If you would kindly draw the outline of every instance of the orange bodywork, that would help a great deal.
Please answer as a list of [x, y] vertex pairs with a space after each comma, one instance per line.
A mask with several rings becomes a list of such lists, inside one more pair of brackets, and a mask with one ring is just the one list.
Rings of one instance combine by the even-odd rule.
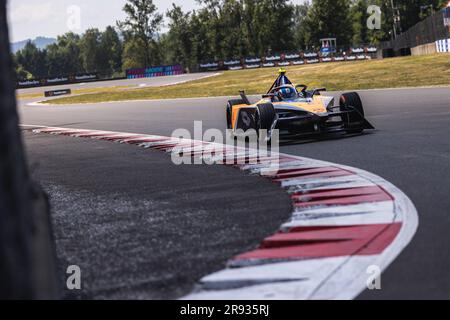
[[287, 105], [298, 108], [302, 110], [310, 112], [316, 114], [321, 113], [325, 113], [328, 111], [324, 105], [322, 96], [318, 95], [313, 97], [312, 102], [273, 102], [273, 104], [270, 99], [263, 99], [254, 104], [250, 105], [243, 104], [241, 105], [237, 105], [233, 106], [232, 111], [232, 129], [235, 129], [237, 118], [241, 109], [250, 108], [254, 109], [257, 105], [267, 103], [271, 103], [274, 105], [275, 109], [277, 105]]

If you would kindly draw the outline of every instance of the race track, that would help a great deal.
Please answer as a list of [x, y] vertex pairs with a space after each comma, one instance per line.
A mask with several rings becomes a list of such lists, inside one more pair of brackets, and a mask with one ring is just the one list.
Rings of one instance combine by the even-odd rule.
[[[450, 199], [448, 195], [450, 185], [450, 88], [427, 88], [365, 91], [360, 92], [368, 119], [378, 130], [359, 136], [319, 141], [305, 141], [282, 146], [280, 152], [347, 165], [369, 171], [393, 183], [411, 198], [419, 213], [420, 225], [414, 239], [382, 276], [382, 290], [364, 292], [359, 298], [372, 299], [450, 298], [450, 280], [447, 276], [450, 254], [448, 247], [450, 240]], [[64, 137], [40, 137], [25, 135], [31, 163], [39, 163], [37, 171], [48, 186], [59, 186], [63, 191], [54, 194], [62, 196], [56, 206], [62, 210], [69, 210], [64, 190], [89, 188], [89, 195], [80, 195], [78, 199], [90, 198], [93, 203], [98, 195], [104, 196], [106, 205], [96, 209], [107, 207], [112, 192], [126, 191], [123, 197], [133, 194], [143, 201], [148, 193], [135, 191], [146, 187], [145, 181], [135, 184], [138, 173], [151, 175], [158, 171], [151, 163], [156, 155], [150, 156], [148, 166], [139, 151], [128, 152], [121, 149], [127, 146], [105, 145], [98, 141], [76, 142]], [[170, 136], [174, 129], [183, 128], [193, 131], [193, 120], [203, 120], [203, 130], [211, 128], [225, 129], [224, 98], [190, 99], [69, 106], [27, 106], [25, 102], [20, 103], [21, 124], [117, 131]], [[245, 209], [246, 214], [237, 214], [224, 222], [233, 225], [233, 218], [249, 225], [249, 235], [234, 243], [224, 242], [231, 246], [216, 258], [187, 275], [188, 280], [179, 278], [180, 269], [165, 274], [167, 278], [175, 277], [171, 285], [161, 285], [161, 290], [149, 296], [153, 298], [180, 297], [198, 276], [221, 268], [227, 255], [255, 245], [264, 235], [269, 233], [287, 217], [289, 208], [284, 205], [285, 195], [274, 190], [268, 182], [259, 182], [244, 188], [249, 195], [251, 206]], [[214, 190], [200, 185], [207, 179], [221, 190], [232, 190], [236, 187], [226, 180], [226, 168], [221, 168], [216, 172], [211, 172], [197, 182], [197, 187], [182, 199], [190, 199], [189, 213], [197, 209], [221, 211], [214, 203], [191, 201], [201, 192], [206, 200], [209, 192], [214, 195]], [[189, 220], [178, 224], [176, 219], [171, 222], [174, 234], [157, 236], [161, 243], [145, 242], [152, 248], [161, 248], [161, 244], [176, 241], [188, 247], [193, 243], [209, 242], [207, 236], [221, 230], [220, 221], [215, 221], [216, 231], [205, 232], [204, 237], [179, 242], [175, 235], [184, 231]], [[191, 165], [185, 172], [175, 172], [172, 179], [161, 177], [157, 180], [163, 190], [182, 190], [179, 180], [186, 173], [188, 179], [196, 179], [202, 170]], [[268, 203], [256, 200], [269, 198], [280, 208], [275, 216], [272, 209], [266, 211], [274, 225], [263, 223], [252, 226], [250, 214], [261, 214]], [[176, 261], [180, 250], [161, 250], [159, 258]], [[132, 168], [135, 176], [119, 182], [112, 175], [127, 172]], [[198, 233], [208, 229], [201, 217], [193, 217]], [[230, 204], [239, 192], [222, 195]], [[214, 239], [215, 246], [211, 251], [218, 247], [228, 235]], [[180, 211], [180, 203], [170, 204], [175, 207], [166, 210]], [[188, 266], [191, 261], [188, 254], [181, 263]], [[109, 290], [97, 286], [100, 297]], [[173, 283], [184, 283], [181, 293]], [[121, 284], [126, 288], [130, 280], [125, 277]], [[89, 155], [90, 147], [95, 148], [95, 154]], [[84, 201], [78, 212], [86, 206], [89, 201]], [[72, 248], [71, 255], [77, 255], [77, 248]], [[80, 173], [89, 168], [84, 179]], [[234, 213], [238, 206], [225, 211]], [[126, 266], [124, 270], [134, 270], [132, 266]], [[155, 221], [163, 225], [165, 219]], [[236, 185], [241, 185], [236, 174]], [[70, 216], [63, 219], [70, 223]], [[131, 203], [132, 208], [140, 207]], [[162, 276], [156, 272], [155, 277]]]

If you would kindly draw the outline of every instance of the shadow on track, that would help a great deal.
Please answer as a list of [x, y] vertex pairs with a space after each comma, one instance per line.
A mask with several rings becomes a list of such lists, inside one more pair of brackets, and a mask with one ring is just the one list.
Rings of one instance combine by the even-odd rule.
[[299, 137], [297, 138], [293, 137], [290, 139], [284, 138], [280, 138], [280, 147], [287, 146], [297, 145], [310, 144], [317, 143], [325, 141], [338, 140], [349, 139], [357, 137], [375, 134], [377, 131], [359, 133], [357, 134], [331, 134], [320, 136], [313, 137], [309, 138], [303, 138]]

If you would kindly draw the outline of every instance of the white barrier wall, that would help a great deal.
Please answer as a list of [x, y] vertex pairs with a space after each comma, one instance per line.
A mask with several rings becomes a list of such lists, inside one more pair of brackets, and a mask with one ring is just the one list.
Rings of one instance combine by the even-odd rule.
[[436, 43], [431, 43], [423, 45], [422, 45], [412, 48], [411, 49], [411, 55], [416, 56], [428, 55], [437, 53], [437, 48]]

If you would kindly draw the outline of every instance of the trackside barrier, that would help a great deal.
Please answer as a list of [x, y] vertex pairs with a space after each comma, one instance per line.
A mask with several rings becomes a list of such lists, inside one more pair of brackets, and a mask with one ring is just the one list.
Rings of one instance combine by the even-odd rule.
[[274, 54], [263, 57], [249, 57], [237, 59], [232, 59], [221, 61], [210, 61], [199, 64], [199, 69], [203, 71], [230, 70], [253, 69], [257, 68], [282, 67], [309, 64], [348, 61], [377, 59], [378, 48], [373, 45], [354, 47], [336, 54], [330, 55], [324, 55], [314, 51], [306, 52], [301, 52]]
[[86, 74], [81, 74], [66, 76], [59, 76], [51, 78], [32, 79], [22, 80], [17, 81], [16, 86], [17, 89], [20, 89], [36, 87], [51, 86], [61, 85], [85, 82], [96, 81], [100, 80], [98, 74], [94, 73], [84, 73]]

